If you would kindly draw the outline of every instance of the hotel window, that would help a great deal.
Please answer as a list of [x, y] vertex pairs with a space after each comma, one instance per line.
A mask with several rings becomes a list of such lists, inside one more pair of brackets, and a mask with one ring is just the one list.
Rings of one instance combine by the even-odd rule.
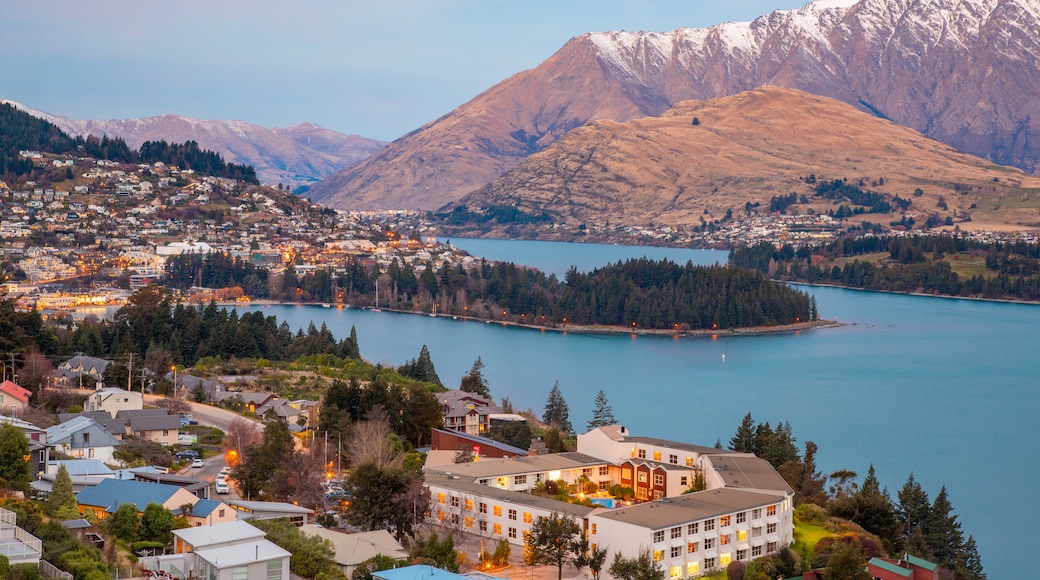
[[695, 534], [699, 533], [699, 523], [695, 522], [696, 523], [692, 523], [688, 524], [688, 528], [687, 533], [690, 534]]
[[719, 541], [720, 545], [727, 545], [729, 544], [731, 540], [730, 541], [731, 536], [727, 534], [726, 535], [722, 535], [719, 537]]
[[661, 459], [662, 455], [660, 451], [656, 451], [653, 453], [653, 457], [654, 461], [661, 461]]
[[670, 455], [669, 456], [669, 463], [674, 464], [678, 464], [678, 459], [677, 455], [672, 454]]
[[498, 477], [497, 480], [497, 485], [500, 487], [505, 488], [507, 485], [507, 477], [502, 476], [504, 477]]
[[582, 472], [582, 476], [586, 477], [591, 479], [593, 472], [592, 468], [583, 468]]
[[699, 542], [689, 542], [687, 545], [687, 553], [694, 553], [698, 551], [699, 549]]
[[642, 459], [645, 459], [646, 457], [646, 451], [643, 449], [639, 449], [638, 452], [638, 457]]
[[705, 566], [705, 570], [711, 570], [715, 568], [715, 558], [705, 558], [704, 562]]
[[640, 487], [639, 486], [636, 490], [636, 495], [637, 499], [643, 500], [647, 499], [647, 492], [646, 488]]
[[631, 480], [632, 474], [631, 469], [629, 468], [623, 468], [622, 471], [622, 479], [627, 480]]
[[493, 515], [496, 517], [501, 517], [502, 515], [502, 510], [501, 506], [494, 506], [493, 509]]
[[761, 518], [762, 513], [762, 509], [760, 508], [756, 508], [752, 510], [752, 519], [757, 519]]
[[767, 554], [771, 554], [777, 551], [777, 543], [775, 542], [770, 542], [768, 543], [767, 544]]
[[682, 546], [672, 546], [670, 549], [670, 558], [676, 558], [682, 555]]
[[445, 495], [442, 493], [438, 493], [437, 498], [438, 503], [440, 504], [444, 504], [446, 500]]
[[516, 539], [517, 535], [517, 529], [514, 527], [509, 527], [508, 530], [508, 537], [512, 539]]
[[465, 527], [468, 528], [472, 528], [473, 526], [473, 518], [468, 516], [467, 516], [464, 521], [465, 523]]
[[682, 575], [682, 566], [671, 566], [670, 569], [670, 578], [680, 578]]
[[752, 547], [752, 551], [751, 553], [753, 558], [761, 556], [762, 552], [762, 546], [754, 546]]
[[713, 538], [708, 538], [704, 540], [704, 549], [707, 550], [713, 549], [715, 546], [715, 539]]
[[684, 487], [688, 487], [688, 477], [686, 476], [681, 476], [680, 481], [681, 486]]
[[736, 554], [736, 557], [738, 561], [742, 561], [747, 559], [747, 550], [745, 549], [743, 550], [738, 550]]
[[655, 500], [659, 500], [664, 498], [664, 494], [663, 491], [657, 490], [656, 489], [653, 493], [653, 499]]
[[704, 530], [706, 531], [710, 531], [715, 529], [715, 520], [713, 519], [708, 519], [710, 520], [705, 520], [704, 525]]
[[731, 560], [731, 553], [725, 553], [720, 555], [720, 567], [725, 568], [730, 564]]
[[528, 512], [524, 512], [523, 515], [523, 522], [529, 524], [531, 524], [533, 520], [532, 515], [532, 514]]
[[454, 526], [458, 526], [459, 524], [459, 515], [457, 514], [451, 514], [451, 516], [450, 520], [452, 525]]
[[590, 527], [591, 533], [593, 535], [595, 535], [597, 532], [597, 525], [596, 523], [592, 523]]
[[645, 472], [639, 472], [637, 478], [640, 483], [646, 483], [647, 481], [647, 473]]
[[486, 514], [487, 512], [488, 504], [483, 502], [482, 501], [479, 505], [479, 512], [482, 513]]
[[515, 509], [509, 509], [508, 512], [508, 519], [511, 520], [516, 520], [517, 518], [517, 510]]
[[459, 498], [453, 495], [450, 499], [450, 505], [453, 507], [459, 507]]
[[232, 580], [248, 580], [249, 577], [248, 572], [248, 566], [242, 566], [238, 567], [232, 568], [231, 577]]
[[444, 515], [445, 515], [443, 510], [438, 510], [437, 514], [437, 518], [439, 521], [443, 521], [444, 519]]
[[478, 527], [481, 532], [486, 532], [487, 530], [487, 522], [482, 520], [478, 522]]
[[608, 479], [604, 481], [600, 481], [598, 484], [599, 491], [606, 491], [608, 490], [611, 483]]
[[746, 521], [746, 517], [747, 513], [745, 512], [738, 512], [736, 515], [736, 523], [745, 523]]
[[465, 509], [469, 511], [473, 511], [473, 500], [471, 499], [466, 499], [465, 502]]
[[685, 460], [685, 465], [688, 467], [692, 467], [694, 463], [694, 461], [692, 457], [686, 457]]
[[766, 515], [769, 516], [775, 516], [777, 511], [777, 506], [775, 505], [771, 505], [766, 508]]
[[527, 475], [518, 475], [513, 477], [513, 484], [515, 485], [519, 485], [526, 484], [527, 480]]
[[609, 476], [609, 466], [600, 466], [598, 472], [600, 476]]
[[664, 536], [665, 532], [663, 530], [653, 531], [653, 542], [658, 543], [664, 541]]
[[699, 562], [688, 562], [687, 565], [687, 576], [693, 576], [699, 573]]
[[501, 535], [502, 531], [501, 529], [501, 525], [496, 523], [497, 524], [493, 524], [493, 534], [496, 535]]
[[653, 481], [654, 479], [654, 485], [657, 486], [663, 486], [664, 484], [664, 478], [663, 474], [654, 474]]
[[777, 529], [777, 524], [773, 523], [768, 523], [767, 526], [766, 532], [767, 534], [771, 534], [776, 533]]
[[282, 559], [267, 562], [267, 580], [280, 580], [282, 576]]
[[737, 532], [737, 541], [738, 541], [742, 542], [747, 540], [747, 531], [745, 530], [741, 530]]
[[656, 562], [660, 562], [663, 558], [663, 550], [655, 550], [653, 553], [653, 560]]
[[721, 516], [720, 519], [719, 523], [720, 527], [726, 527], [730, 525], [731, 521], [731, 517], [729, 516]]
[[670, 533], [670, 538], [672, 539], [676, 539], [680, 537], [681, 537], [681, 526], [679, 526], [671, 528]]
[[754, 527], [756, 528], [752, 528], [752, 538], [757, 538], [761, 536], [762, 534], [762, 527]]

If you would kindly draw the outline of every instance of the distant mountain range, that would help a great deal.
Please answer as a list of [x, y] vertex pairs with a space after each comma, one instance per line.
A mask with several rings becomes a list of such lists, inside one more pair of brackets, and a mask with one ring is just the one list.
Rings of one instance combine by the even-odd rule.
[[772, 198], [796, 193], [798, 213], [827, 213], [840, 209], [834, 201], [814, 194], [814, 186], [824, 181], [840, 180], [874, 195], [848, 207], [890, 204], [889, 212], [858, 214], [854, 220], [885, 224], [900, 219], [896, 196], [911, 203], [905, 212], [921, 224], [934, 214], [941, 223], [972, 221], [995, 230], [1007, 224], [1040, 226], [1040, 176], [993, 164], [921, 135], [916, 131], [860, 111], [840, 101], [786, 88], [765, 87], [713, 100], [683, 102], [658, 117], [645, 117], [625, 122], [597, 121], [573, 130], [552, 145], [531, 156], [499, 178], [457, 202], [468, 207], [512, 207], [531, 215], [549, 214], [566, 223], [691, 226], [722, 219], [728, 210], [738, 215], [753, 207], [765, 214]]
[[271, 184], [283, 183], [294, 188], [312, 183], [364, 159], [383, 146], [383, 142], [354, 135], [346, 135], [307, 122], [292, 127], [270, 129], [242, 121], [207, 121], [175, 115], [164, 115], [138, 119], [108, 120], [75, 120], [38, 111], [16, 102], [4, 100], [14, 106], [55, 125], [70, 136], [85, 135], [122, 137], [131, 148], [139, 148], [142, 142], [164, 140], [171, 142], [197, 141], [200, 147], [220, 153], [227, 162], [250, 165], [254, 167], [261, 182]]
[[798, 10], [776, 11], [747, 23], [727, 23], [703, 29], [681, 29], [665, 33], [631, 32], [590, 33], [573, 39], [539, 66], [505, 80], [446, 115], [387, 145], [369, 158], [314, 185], [309, 195], [337, 208], [437, 208], [478, 189], [570, 131], [593, 120], [627, 121], [639, 117], [660, 115], [682, 100], [717, 98], [768, 85], [793, 88], [843, 101], [865, 112], [894, 121], [964, 151], [1034, 172], [1040, 167], [1040, 98], [1040, 9], [1035, 0], [860, 0], [821, 0]]

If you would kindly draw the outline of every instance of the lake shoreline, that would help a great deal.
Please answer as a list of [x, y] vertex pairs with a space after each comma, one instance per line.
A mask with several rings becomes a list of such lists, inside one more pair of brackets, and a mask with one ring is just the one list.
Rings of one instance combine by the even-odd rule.
[[[510, 321], [486, 319], [477, 317], [448, 314], [435, 314], [412, 310], [404, 310], [382, 307], [378, 312], [386, 312], [434, 317], [466, 322], [480, 322], [488, 324], [532, 330], [579, 334], [664, 336], [687, 337], [736, 336], [751, 336], [796, 333], [805, 330], [815, 330], [845, 326], [836, 320], [821, 320], [785, 325], [721, 329], [644, 329], [604, 325], [586, 325], [564, 324], [553, 326], [546, 326]], [[238, 302], [234, 301], [218, 302], [217, 306], [228, 307], [249, 306], [256, 305], [265, 307], [274, 306], [294, 306], [323, 307], [339, 310], [343, 309], [372, 311], [372, 308], [352, 306], [343, 304], [329, 304], [317, 302], [276, 301], [274, 300], [256, 300], [248, 302]]]

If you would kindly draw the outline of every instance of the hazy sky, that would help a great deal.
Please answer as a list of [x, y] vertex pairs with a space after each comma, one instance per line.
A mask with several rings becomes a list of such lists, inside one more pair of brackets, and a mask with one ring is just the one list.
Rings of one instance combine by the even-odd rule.
[[0, 80], [0, 96], [52, 114], [81, 119], [116, 119], [172, 113], [205, 119], [238, 119], [273, 128], [309, 121], [343, 132], [390, 141], [444, 114], [512, 74], [535, 67], [573, 37], [587, 32], [619, 29], [661, 31], [752, 19], [773, 10], [801, 7], [807, 0], [512, 0], [301, 0], [297, 1], [243, 0], [49, 0], [3, 3], [0, 20], [5, 55]]

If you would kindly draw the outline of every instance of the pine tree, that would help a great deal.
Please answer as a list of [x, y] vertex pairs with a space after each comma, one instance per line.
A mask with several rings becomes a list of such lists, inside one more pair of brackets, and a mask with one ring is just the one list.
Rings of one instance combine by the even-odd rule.
[[754, 452], [755, 434], [755, 424], [750, 411], [744, 417], [735, 434], [730, 442], [730, 448], [735, 451], [748, 453]]
[[976, 545], [973, 536], [969, 535], [962, 548], [963, 560], [962, 570], [963, 576], [969, 580], [987, 580]]
[[805, 445], [805, 451], [802, 462], [803, 470], [801, 487], [798, 491], [799, 498], [808, 502], [821, 504], [826, 501], [824, 491], [827, 478], [818, 471], [815, 461], [815, 456], [818, 448], [813, 441], [807, 441]]
[[478, 356], [470, 370], [467, 374], [462, 377], [459, 389], [463, 391], [477, 394], [490, 399], [491, 397], [488, 383], [481, 373], [484, 366], [480, 357]]
[[[916, 544], [910, 540], [916, 536], [923, 537], [923, 527], [930, 509], [930, 502], [927, 494], [916, 480], [912, 472], [906, 482], [897, 494], [898, 501], [897, 516], [901, 524], [901, 528], [908, 550]], [[927, 554], [920, 551], [912, 551], [917, 555], [927, 558]]]
[[73, 486], [71, 478], [65, 465], [61, 465], [53, 484], [52, 489], [46, 500], [46, 511], [49, 516], [61, 519], [74, 519], [78, 517], [77, 502], [73, 490]]
[[569, 418], [569, 410], [560, 390], [558, 381], [556, 381], [548, 397], [543, 416], [543, 421], [549, 425], [553, 425], [562, 431], [570, 433], [572, 428]]
[[604, 392], [600, 389], [594, 401], [594, 406], [592, 420], [587, 423], [587, 430], [590, 431], [599, 427], [613, 425], [617, 423], [612, 411], [611, 407]]
[[872, 463], [860, 489], [853, 499], [855, 516], [851, 519], [868, 531], [877, 535], [885, 542], [886, 548], [889, 552], [893, 552], [900, 535], [900, 525], [895, 512], [895, 508], [887, 494], [881, 490]]
[[960, 524], [957, 520], [957, 516], [952, 513], [954, 509], [948, 498], [945, 486], [943, 486], [933, 502], [925, 523], [925, 540], [935, 562], [950, 569], [955, 569], [960, 555], [960, 551], [964, 542]]

